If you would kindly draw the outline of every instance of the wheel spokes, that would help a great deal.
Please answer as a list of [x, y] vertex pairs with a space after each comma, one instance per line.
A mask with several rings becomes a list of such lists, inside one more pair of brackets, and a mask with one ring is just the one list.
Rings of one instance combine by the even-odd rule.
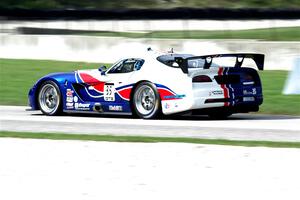
[[55, 111], [58, 107], [59, 100], [58, 93], [57, 89], [51, 84], [47, 84], [43, 86], [40, 92], [40, 98], [39, 96], [40, 105], [42, 110], [47, 113], [51, 113]]
[[152, 88], [146, 85], [144, 85], [136, 92], [138, 92], [137, 99], [136, 107], [140, 113], [146, 115], [152, 112], [155, 106], [155, 97], [154, 92]]

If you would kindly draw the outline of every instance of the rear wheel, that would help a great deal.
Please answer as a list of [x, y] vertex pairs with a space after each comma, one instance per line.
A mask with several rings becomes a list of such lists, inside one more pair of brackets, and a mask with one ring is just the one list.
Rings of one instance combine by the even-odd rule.
[[45, 81], [41, 86], [39, 90], [38, 97], [38, 104], [41, 111], [46, 115], [56, 115], [60, 114], [62, 110], [61, 107], [62, 104], [61, 95], [59, 88], [55, 82], [51, 81]]
[[154, 84], [149, 82], [141, 82], [136, 88], [134, 92], [133, 99], [133, 105], [135, 112], [140, 118], [147, 119], [154, 118], [161, 114], [161, 107], [160, 98], [156, 88]]

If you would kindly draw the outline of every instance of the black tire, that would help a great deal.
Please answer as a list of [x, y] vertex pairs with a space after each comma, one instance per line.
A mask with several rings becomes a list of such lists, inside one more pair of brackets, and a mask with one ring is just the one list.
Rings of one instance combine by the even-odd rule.
[[42, 83], [40, 87], [39, 87], [37, 99], [38, 103], [38, 105], [43, 114], [51, 116], [56, 115], [58, 115], [62, 113], [62, 98], [60, 90], [58, 86], [55, 82], [51, 81], [44, 81], [46, 82]]
[[159, 94], [156, 87], [153, 83], [149, 82], [142, 82], [135, 88], [133, 96], [133, 100], [132, 105], [136, 115], [141, 118], [144, 119], [152, 119], [157, 117], [161, 115], [161, 102]]

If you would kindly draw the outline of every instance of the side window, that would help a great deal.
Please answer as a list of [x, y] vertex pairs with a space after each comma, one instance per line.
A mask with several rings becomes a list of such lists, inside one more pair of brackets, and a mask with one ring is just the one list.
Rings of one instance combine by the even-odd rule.
[[144, 62], [144, 60], [140, 59], [124, 59], [126, 60], [122, 60], [114, 65], [112, 67], [109, 71], [108, 73], [127, 73], [139, 70], [142, 66]]
[[137, 59], [134, 65], [134, 71], [136, 71], [140, 70], [143, 64], [144, 64], [144, 60], [142, 59]]

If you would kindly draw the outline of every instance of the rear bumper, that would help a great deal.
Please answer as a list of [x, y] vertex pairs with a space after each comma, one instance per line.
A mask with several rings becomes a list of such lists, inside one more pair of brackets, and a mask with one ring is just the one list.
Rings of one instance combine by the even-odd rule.
[[[256, 105], [261, 105], [263, 101], [263, 96], [261, 95], [257, 95], [259, 96], [240, 96], [233, 98], [209, 98], [205, 99], [204, 103], [207, 105], [213, 105], [217, 103], [221, 103], [221, 106], [230, 107], [239, 106]], [[222, 105], [223, 104], [225, 105]]]
[[192, 110], [192, 114], [206, 114], [222, 112], [231, 113], [242, 113], [255, 112], [259, 111], [259, 105], [251, 104], [249, 105], [242, 104], [238, 105], [225, 107], [214, 107], [210, 108], [196, 109]]

